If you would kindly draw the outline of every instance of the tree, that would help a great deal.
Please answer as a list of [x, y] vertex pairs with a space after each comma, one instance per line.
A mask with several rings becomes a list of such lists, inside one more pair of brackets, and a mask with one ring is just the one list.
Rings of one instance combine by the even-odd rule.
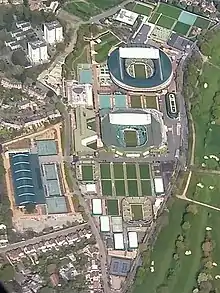
[[189, 230], [191, 226], [189, 222], [187, 221], [188, 222], [184, 222], [181, 227], [182, 227], [182, 229], [186, 231], [187, 230]]
[[198, 209], [196, 205], [194, 204], [189, 204], [186, 209], [186, 211], [189, 213], [193, 213], [191, 214], [196, 215], [198, 213]]
[[179, 255], [180, 254], [176, 253], [173, 255], [173, 258], [176, 262], [179, 258]]
[[27, 203], [25, 206], [25, 208], [26, 212], [30, 214], [35, 212], [36, 206], [34, 203]]

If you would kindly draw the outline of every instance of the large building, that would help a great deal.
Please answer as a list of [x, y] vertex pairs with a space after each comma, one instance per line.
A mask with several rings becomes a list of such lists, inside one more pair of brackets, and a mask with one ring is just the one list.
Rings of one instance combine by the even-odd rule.
[[43, 26], [44, 33], [44, 37], [45, 41], [51, 45], [57, 43], [63, 42], [64, 38], [63, 33], [63, 28], [59, 22], [57, 21], [54, 21], [46, 23]]
[[48, 56], [48, 52], [46, 43], [44, 41], [38, 40], [37, 41], [29, 42], [28, 45], [28, 56], [30, 59], [31, 63], [36, 64], [41, 64], [47, 62], [49, 58]]
[[93, 96], [92, 85], [90, 84], [78, 84], [76, 81], [72, 80], [67, 80], [65, 83], [63, 90], [64, 91], [64, 95], [68, 101], [68, 104], [73, 107], [81, 106], [88, 107], [93, 107]]
[[139, 92], [144, 92], [148, 91], [153, 92], [161, 90], [167, 87], [170, 83], [172, 79], [173, 75], [172, 64], [170, 59], [167, 54], [163, 51], [157, 48], [151, 47], [119, 47], [110, 52], [109, 54], [107, 63], [112, 81], [118, 86], [122, 88], [130, 91]]

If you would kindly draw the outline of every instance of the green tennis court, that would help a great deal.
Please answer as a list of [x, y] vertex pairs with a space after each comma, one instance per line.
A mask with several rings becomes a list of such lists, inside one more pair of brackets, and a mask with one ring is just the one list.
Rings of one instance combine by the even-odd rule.
[[83, 181], [93, 181], [93, 166], [86, 165], [82, 165], [82, 177]]
[[152, 194], [151, 184], [151, 180], [141, 180], [142, 196], [151, 196]]
[[106, 201], [107, 207], [108, 215], [116, 216], [119, 215], [119, 211], [118, 200], [112, 199], [113, 200], [108, 200]]
[[110, 168], [110, 164], [100, 164], [100, 167], [101, 179], [110, 179], [111, 177]]
[[102, 195], [105, 196], [111, 196], [112, 194], [112, 181], [110, 180], [101, 180], [102, 191]]
[[137, 181], [135, 180], [127, 180], [128, 192], [128, 196], [135, 197], [139, 196], [138, 195]]
[[114, 178], [117, 179], [124, 179], [124, 175], [123, 164], [116, 163], [115, 165], [114, 163]]
[[137, 178], [136, 169], [136, 165], [134, 164], [126, 164], [127, 178], [130, 179], [135, 179]]
[[116, 196], [125, 196], [125, 185], [124, 180], [115, 180], [115, 186]]
[[150, 179], [150, 175], [149, 166], [148, 164], [141, 164], [139, 165], [140, 173], [140, 178], [143, 179]]

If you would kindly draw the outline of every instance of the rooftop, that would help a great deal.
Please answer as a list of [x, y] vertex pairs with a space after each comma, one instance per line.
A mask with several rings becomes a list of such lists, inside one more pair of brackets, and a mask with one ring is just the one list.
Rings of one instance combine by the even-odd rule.
[[62, 27], [60, 23], [56, 20], [55, 21], [49, 22], [44, 23], [44, 25], [48, 30], [52, 30], [56, 28], [61, 28]]
[[130, 25], [133, 25], [138, 17], [140, 15], [136, 13], [125, 9], [121, 9], [115, 18], [115, 20], [116, 20], [123, 23]]
[[31, 47], [33, 50], [34, 50], [41, 47], [45, 47], [46, 46], [46, 42], [41, 40], [35, 40], [37, 41], [33, 41], [28, 43]]

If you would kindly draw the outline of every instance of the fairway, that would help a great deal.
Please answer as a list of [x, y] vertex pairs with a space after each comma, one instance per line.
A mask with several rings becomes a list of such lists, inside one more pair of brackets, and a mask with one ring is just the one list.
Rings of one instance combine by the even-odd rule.
[[82, 180], [85, 181], [93, 181], [93, 167], [91, 166], [86, 165], [82, 165]]
[[137, 181], [135, 180], [127, 180], [128, 192], [128, 196], [135, 197], [139, 196], [138, 195]]
[[143, 218], [143, 214], [142, 205], [140, 204], [141, 205], [137, 204], [131, 204], [132, 219], [136, 221], [144, 219]]
[[141, 164], [139, 165], [140, 173], [140, 178], [143, 179], [150, 179], [150, 175], [149, 166], [148, 164]]
[[124, 138], [126, 146], [127, 147], [133, 147], [137, 146], [137, 135], [136, 131], [132, 130], [124, 130]]
[[110, 164], [104, 163], [105, 164], [100, 164], [100, 167], [101, 179], [110, 179], [111, 177], [110, 168]]
[[135, 164], [129, 164], [127, 163], [126, 165], [127, 179], [136, 179], [137, 177], [136, 171], [136, 167]]
[[150, 196], [152, 195], [151, 180], [141, 180], [142, 196]]
[[116, 163], [116, 165], [115, 163], [113, 167], [114, 171], [114, 178], [117, 179], [124, 179], [124, 175], [123, 164]]
[[125, 185], [124, 180], [115, 180], [115, 186], [116, 196], [123, 196], [124, 198], [125, 194]]
[[152, 8], [148, 6], [139, 4], [136, 4], [134, 8], [133, 7], [132, 11], [137, 13], [140, 14], [148, 16], [151, 14], [152, 10]]
[[176, 20], [167, 16], [163, 15], [162, 14], [156, 24], [160, 26], [165, 28], [170, 29], [172, 28], [176, 21]]
[[95, 58], [96, 62], [100, 63], [104, 62], [107, 58], [109, 52], [111, 48], [115, 46], [115, 45], [119, 43], [119, 40], [111, 33], [109, 32], [104, 35], [100, 37], [101, 42], [97, 44], [96, 44], [94, 48], [96, 53]]
[[106, 196], [111, 196], [112, 194], [112, 181], [110, 180], [101, 180], [102, 192], [103, 195]]
[[186, 36], [190, 28], [190, 25], [182, 23], [178, 21], [174, 27], [173, 30], [178, 33], [185, 36], [185, 34]]
[[132, 96], [130, 97], [131, 101], [131, 107], [134, 108], [142, 108], [141, 97], [139, 96]]
[[135, 63], [134, 66], [134, 70], [135, 76], [136, 78], [145, 79], [146, 77], [146, 69], [145, 64], [139, 63]]
[[207, 29], [209, 27], [210, 23], [209, 19], [207, 19], [197, 16], [197, 18], [194, 24], [194, 26], [198, 27], [202, 29]]
[[164, 3], [160, 3], [158, 9], [155, 11], [158, 13], [160, 13], [166, 16], [173, 18], [177, 20], [180, 15], [182, 11], [181, 9]]
[[119, 215], [119, 211], [118, 200], [112, 199], [113, 200], [108, 200], [106, 201], [107, 207], [108, 215], [117, 216]]

